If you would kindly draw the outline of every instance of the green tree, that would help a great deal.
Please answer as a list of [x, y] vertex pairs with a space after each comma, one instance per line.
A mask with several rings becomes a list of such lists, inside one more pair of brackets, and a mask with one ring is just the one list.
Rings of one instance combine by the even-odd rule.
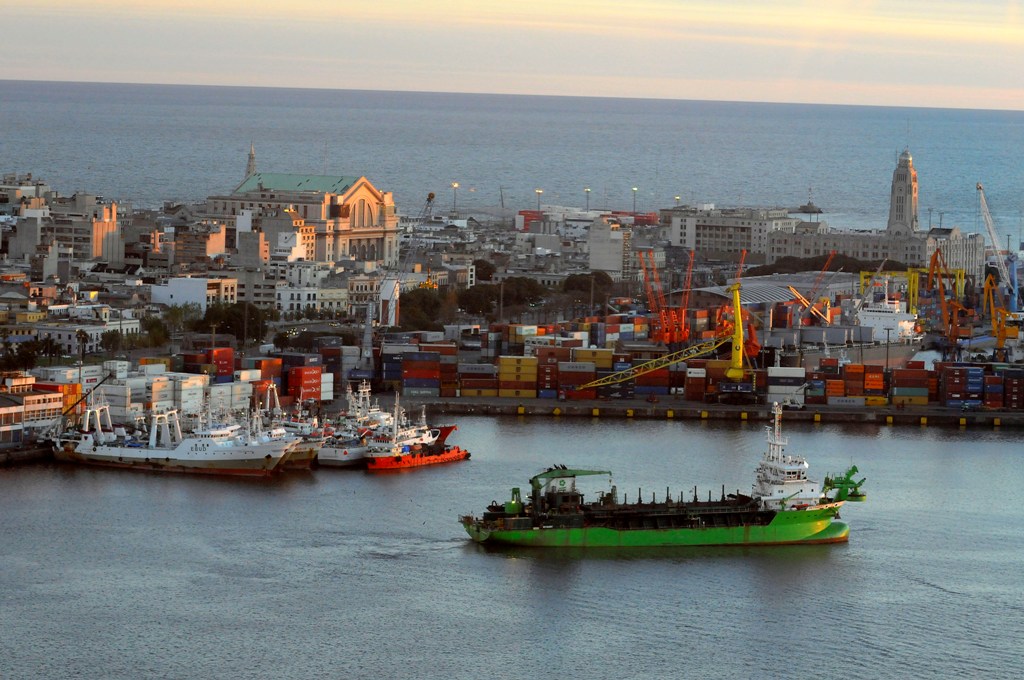
[[548, 292], [546, 288], [533, 279], [524, 277], [512, 277], [504, 281], [502, 297], [504, 305], [525, 306], [540, 303]]
[[52, 366], [53, 359], [61, 354], [61, 348], [60, 344], [56, 342], [52, 336], [47, 336], [39, 340], [39, 350], [41, 354], [49, 359], [49, 362]]
[[148, 347], [161, 347], [167, 344], [170, 336], [168, 329], [163, 320], [155, 316], [145, 316], [140, 321], [140, 326], [143, 333], [143, 337], [139, 339], [139, 344], [145, 343]]
[[496, 270], [496, 266], [488, 260], [480, 259], [473, 260], [476, 272], [476, 280], [479, 282], [486, 282], [491, 281]]
[[172, 305], [163, 313], [163, 317], [170, 335], [173, 336], [190, 327], [198, 320], [202, 318], [203, 314], [201, 306], [197, 303], [187, 303], [180, 305]]
[[418, 288], [413, 290], [402, 293], [399, 302], [399, 325], [401, 329], [406, 331], [421, 330], [442, 330], [443, 326], [439, 321], [443, 303], [443, 299], [436, 289]]
[[593, 290], [595, 300], [600, 299], [611, 293], [614, 287], [614, 282], [607, 273], [598, 271], [587, 274], [579, 274], [571, 275], [564, 280], [562, 287], [562, 291], [567, 293], [580, 292], [588, 294]]
[[468, 314], [484, 316], [493, 314], [498, 296], [498, 286], [486, 284], [478, 284], [470, 288], [459, 291], [457, 295], [459, 307]]
[[197, 332], [211, 332], [215, 327], [217, 333], [225, 333], [234, 335], [240, 344], [257, 339], [265, 337], [267, 330], [267, 323], [265, 315], [261, 309], [250, 303], [239, 302], [231, 304], [223, 303], [210, 305], [207, 309], [205, 315], [193, 322], [192, 329]]
[[115, 330], [108, 330], [101, 333], [100, 346], [106, 352], [112, 354], [120, 350], [122, 345], [122, 337], [119, 331]]
[[286, 350], [291, 344], [291, 338], [286, 332], [277, 332], [273, 337], [272, 341], [275, 347], [280, 350]]

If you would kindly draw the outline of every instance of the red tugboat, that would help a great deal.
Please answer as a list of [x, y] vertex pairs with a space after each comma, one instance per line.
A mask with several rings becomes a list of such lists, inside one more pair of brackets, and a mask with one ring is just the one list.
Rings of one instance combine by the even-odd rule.
[[470, 451], [457, 446], [444, 446], [440, 448], [413, 446], [395, 446], [389, 451], [368, 453], [366, 459], [368, 471], [389, 471], [431, 465], [455, 462], [470, 459]]
[[[461, 461], [470, 458], [469, 451], [457, 446], [448, 446], [445, 442], [448, 435], [457, 428], [450, 425], [431, 430], [426, 426], [424, 413], [423, 423], [419, 427], [430, 432], [431, 436], [421, 443], [414, 438], [402, 436], [398, 427], [392, 426], [389, 446], [370, 446], [365, 455], [367, 471], [388, 471]], [[393, 423], [401, 423], [404, 419], [404, 413], [396, 399]]]

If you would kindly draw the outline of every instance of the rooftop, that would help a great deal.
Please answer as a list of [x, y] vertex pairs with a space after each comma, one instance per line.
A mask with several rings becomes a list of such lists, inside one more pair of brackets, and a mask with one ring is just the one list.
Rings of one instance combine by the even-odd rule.
[[346, 191], [361, 178], [320, 175], [313, 175], [282, 173], [254, 173], [248, 177], [232, 192], [238, 194], [256, 192], [261, 190], [315, 192], [322, 193], [342, 193]]

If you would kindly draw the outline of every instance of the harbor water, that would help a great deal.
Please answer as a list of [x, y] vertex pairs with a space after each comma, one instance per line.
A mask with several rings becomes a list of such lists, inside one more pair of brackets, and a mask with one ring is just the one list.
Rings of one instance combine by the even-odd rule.
[[867, 502], [846, 505], [841, 516], [852, 528], [848, 545], [573, 552], [487, 549], [468, 540], [456, 518], [507, 497], [512, 486], [528, 488], [528, 477], [553, 464], [611, 470], [620, 496], [706, 493], [749, 489], [764, 445], [764, 423], [717, 423], [463, 417], [452, 441], [473, 451], [471, 461], [386, 475], [324, 469], [259, 482], [47, 465], [0, 469], [0, 631], [4, 639], [0, 676], [9, 678], [314, 678], [508, 678], [532, 674], [597, 678], [764, 677], [842, 675], [877, 678], [1019, 677], [1019, 642], [1024, 634], [1024, 533], [1024, 470], [1016, 431], [790, 424], [788, 452], [807, 455], [815, 479], [855, 463], [866, 478]]

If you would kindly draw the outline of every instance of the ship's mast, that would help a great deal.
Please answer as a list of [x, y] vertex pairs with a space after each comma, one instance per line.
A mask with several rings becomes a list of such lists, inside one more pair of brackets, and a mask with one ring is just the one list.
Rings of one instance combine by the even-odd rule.
[[789, 442], [781, 435], [781, 425], [782, 407], [777, 401], [773, 405], [773, 427], [769, 428], [768, 443], [768, 453], [767, 457], [771, 460], [778, 461], [782, 459], [783, 449]]

